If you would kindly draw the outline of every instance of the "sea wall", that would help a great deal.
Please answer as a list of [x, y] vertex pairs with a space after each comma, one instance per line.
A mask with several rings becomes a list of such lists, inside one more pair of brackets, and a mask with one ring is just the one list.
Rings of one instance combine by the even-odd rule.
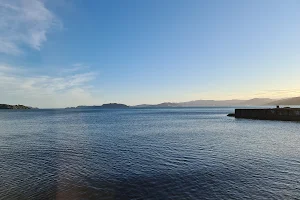
[[235, 117], [238, 118], [254, 119], [265, 120], [272, 120], [291, 121], [300, 121], [300, 109], [296, 108], [279, 108], [275, 109], [236, 109], [235, 112]]

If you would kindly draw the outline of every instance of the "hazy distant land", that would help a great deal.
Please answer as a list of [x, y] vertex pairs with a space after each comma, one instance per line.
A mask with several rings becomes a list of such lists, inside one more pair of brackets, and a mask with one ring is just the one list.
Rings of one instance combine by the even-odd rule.
[[159, 104], [149, 105], [151, 104], [143, 104], [135, 106], [136, 107], [212, 107], [233, 106], [258, 106], [289, 105], [300, 105], [300, 97], [294, 97], [296, 98], [291, 98], [278, 100], [274, 99], [266, 98], [257, 98], [246, 100], [237, 100], [239, 99], [231, 100], [198, 100], [186, 102], [175, 103], [167, 102]]
[[294, 98], [290, 98], [278, 100], [274, 99], [266, 98], [255, 98], [247, 100], [240, 100], [236, 99], [232, 100], [199, 100], [184, 102], [175, 103], [171, 102], [166, 102], [158, 104], [142, 104], [134, 106], [130, 106], [123, 104], [116, 103], [104, 104], [101, 106], [84, 106], [70, 107], [73, 108], [127, 108], [131, 107], [136, 108], [145, 108], [166, 107], [213, 107], [234, 106], [265, 106], [286, 105], [300, 105], [300, 97], [296, 97]]
[[294, 98], [290, 98], [278, 100], [268, 103], [268, 105], [300, 105], [300, 97], [292, 97]]
[[[166, 102], [158, 104], [142, 104], [134, 106], [129, 106], [125, 104], [117, 103], [111, 103], [100, 105], [92, 105], [94, 106], [83, 105], [75, 107], [68, 107], [65, 109], [98, 109], [103, 108], [107, 109], [120, 108], [145, 108], [150, 107], [148, 108], [159, 107], [213, 107], [236, 106], [264, 106], [287, 105], [300, 105], [300, 97], [295, 97], [289, 98], [279, 100], [267, 98], [255, 98], [247, 100], [240, 100], [236, 99], [232, 100], [199, 100], [184, 102], [175, 103], [171, 102]], [[30, 106], [18, 105], [0, 104], [0, 109], [34, 109]]]
[[266, 105], [276, 100], [272, 99], [266, 98], [254, 98], [256, 99], [244, 100], [198, 100], [185, 102], [175, 103], [167, 102], [159, 104], [151, 105], [145, 104], [134, 106], [137, 107], [199, 107], [212, 106], [210, 107], [217, 106], [259, 106]]

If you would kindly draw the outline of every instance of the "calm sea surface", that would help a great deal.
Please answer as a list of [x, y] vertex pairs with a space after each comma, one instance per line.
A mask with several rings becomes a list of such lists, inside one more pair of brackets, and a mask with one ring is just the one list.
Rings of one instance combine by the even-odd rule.
[[170, 109], [67, 110], [0, 111], [0, 199], [124, 199], [283, 199], [300, 199], [300, 123], [292, 122], [261, 121], [237, 119], [225, 117], [233, 108], [173, 108]]

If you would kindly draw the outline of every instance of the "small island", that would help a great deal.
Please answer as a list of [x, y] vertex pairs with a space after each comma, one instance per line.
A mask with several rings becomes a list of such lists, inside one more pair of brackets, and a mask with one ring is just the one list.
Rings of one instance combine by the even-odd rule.
[[0, 104], [0, 109], [16, 109], [20, 110], [21, 109], [32, 109], [32, 107], [30, 107], [22, 105], [14, 105], [4, 104]]
[[124, 104], [114, 103], [110, 103], [108, 104], [104, 104], [100, 106], [95, 106], [97, 105], [91, 106], [84, 106], [70, 107], [66, 109], [114, 109], [119, 108], [117, 109], [125, 108], [129, 108], [129, 106]]
[[108, 103], [110, 104], [104, 104], [103, 103], [102, 108], [129, 108], [129, 106], [124, 104], [112, 103]]

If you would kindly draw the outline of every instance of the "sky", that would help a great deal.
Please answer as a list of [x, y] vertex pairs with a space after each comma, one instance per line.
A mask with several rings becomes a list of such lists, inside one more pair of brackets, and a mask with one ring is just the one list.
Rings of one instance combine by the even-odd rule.
[[21, 104], [43, 108], [56, 108], [81, 105], [99, 105], [110, 102], [124, 103], [129, 105], [144, 104], [152, 104], [164, 102], [179, 102], [204, 99], [225, 99], [278, 98], [300, 96], [300, 0], [294, 0], [148, 0], [0, 0], [0, 103]]

